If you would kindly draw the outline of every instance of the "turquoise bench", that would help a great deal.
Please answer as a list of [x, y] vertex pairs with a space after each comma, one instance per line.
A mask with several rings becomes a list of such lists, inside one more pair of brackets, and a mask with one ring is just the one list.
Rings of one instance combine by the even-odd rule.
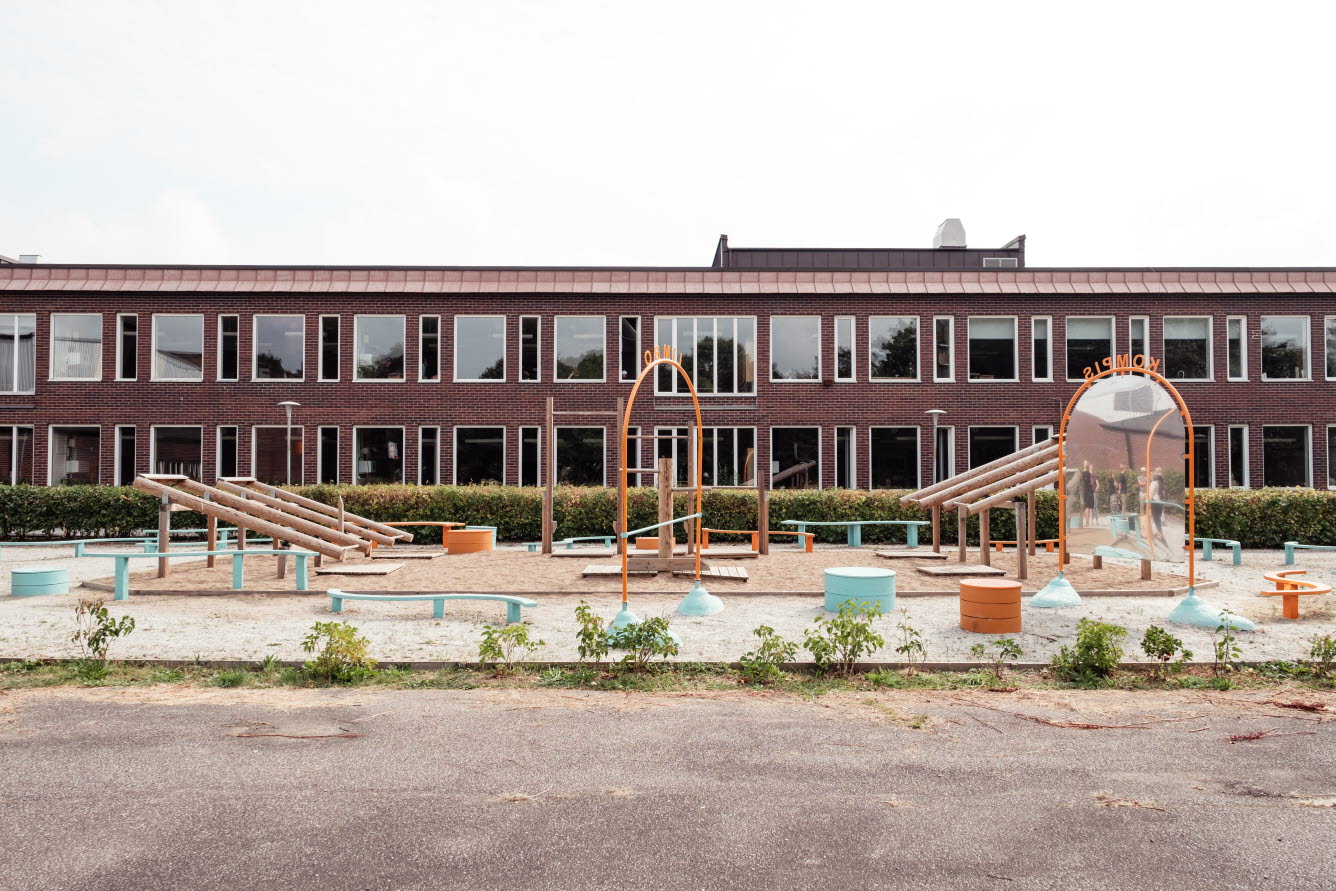
[[331, 612], [342, 613], [345, 600], [367, 601], [433, 601], [433, 617], [439, 619], [444, 618], [444, 601], [449, 600], [480, 600], [505, 602], [507, 609], [507, 623], [513, 623], [522, 621], [521, 609], [536, 607], [536, 601], [518, 596], [478, 593], [448, 594], [376, 594], [345, 592], [339, 589], [328, 589], [327, 593], [331, 599]]
[[1203, 561], [1211, 562], [1213, 558], [1213, 548], [1217, 545], [1230, 548], [1232, 552], [1232, 565], [1241, 566], [1241, 542], [1234, 540], [1200, 537], [1195, 537], [1193, 541], [1201, 544]]
[[846, 540], [849, 547], [858, 547], [862, 545], [862, 527], [866, 525], [898, 525], [906, 527], [907, 547], [915, 549], [918, 545], [918, 533], [919, 527], [930, 525], [929, 521], [895, 520], [873, 521], [812, 521], [784, 520], [781, 524], [795, 526], [799, 533], [806, 532], [808, 526], [846, 526]]
[[[601, 541], [605, 547], [612, 547], [613, 540], [615, 536], [610, 535], [608, 536], [598, 536], [570, 537], [555, 541], [553, 545], [565, 545], [565, 549], [574, 549], [574, 542], [591, 541]], [[530, 552], [536, 552], [541, 546], [541, 542], [525, 542], [526, 549]]]
[[106, 557], [115, 559], [115, 574], [114, 601], [129, 600], [129, 561], [135, 559], [219, 557], [233, 558], [232, 571], [232, 588], [237, 591], [245, 586], [245, 558], [263, 556], [292, 556], [295, 560], [295, 574], [296, 590], [303, 591], [308, 590], [307, 560], [316, 556], [315, 552], [298, 550], [258, 549], [241, 550], [179, 552], [111, 554], [92, 554], [87, 556], [98, 558]]
[[1285, 554], [1284, 565], [1294, 565], [1295, 549], [1318, 550], [1336, 550], [1336, 546], [1330, 546], [1303, 544], [1293, 541], [1288, 541], [1283, 544]]
[[7, 542], [0, 543], [0, 555], [5, 547], [31, 547], [74, 546], [74, 557], [85, 557], [85, 545], [90, 544], [128, 542], [141, 543], [146, 545], [152, 541], [156, 541], [155, 537], [136, 536], [124, 538], [101, 538], [58, 541], [29, 541]]

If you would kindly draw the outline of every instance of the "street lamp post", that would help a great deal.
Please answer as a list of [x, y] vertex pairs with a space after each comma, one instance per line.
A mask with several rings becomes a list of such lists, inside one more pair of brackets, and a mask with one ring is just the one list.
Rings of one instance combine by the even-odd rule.
[[286, 485], [291, 485], [292, 481], [292, 450], [291, 446], [292, 420], [293, 409], [301, 405], [297, 402], [288, 400], [278, 404], [285, 409], [286, 414], [285, 437], [285, 463]]

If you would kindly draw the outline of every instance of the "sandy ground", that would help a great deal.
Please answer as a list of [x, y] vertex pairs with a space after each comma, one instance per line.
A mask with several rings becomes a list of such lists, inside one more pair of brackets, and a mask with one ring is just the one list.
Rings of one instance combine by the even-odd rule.
[[[610, 559], [547, 558], [511, 548], [494, 552], [406, 562], [389, 576], [312, 576], [313, 593], [221, 596], [143, 595], [112, 607], [112, 612], [136, 617], [136, 632], [116, 644], [112, 655], [119, 658], [216, 659], [301, 658], [300, 641], [314, 622], [332, 619], [324, 588], [355, 590], [453, 590], [529, 592], [540, 605], [524, 612], [536, 636], [548, 642], [533, 658], [558, 661], [575, 659], [573, 608], [584, 598], [609, 619], [618, 607], [619, 579], [580, 579], [583, 566]], [[923, 633], [929, 661], [969, 661], [968, 647], [989, 637], [960, 630], [958, 600], [950, 594], [914, 596], [909, 592], [954, 589], [957, 580], [928, 577], [914, 571], [915, 565], [952, 565], [951, 561], [883, 560], [874, 550], [830, 546], [808, 555], [782, 547], [763, 559], [738, 561], [752, 576], [748, 583], [712, 579], [706, 586], [726, 602], [726, 610], [708, 618], [671, 618], [682, 641], [681, 660], [732, 661], [754, 646], [753, 629], [765, 623], [795, 641], [822, 611], [821, 569], [833, 566], [874, 566], [896, 570], [900, 609], [877, 622], [888, 644], [872, 661], [896, 661], [897, 625], [906, 619]], [[1244, 659], [1293, 659], [1305, 656], [1311, 635], [1336, 631], [1331, 597], [1305, 597], [1300, 621], [1281, 619], [1278, 599], [1257, 596], [1264, 571], [1282, 567], [1281, 552], [1252, 550], [1238, 569], [1224, 561], [1198, 562], [1200, 580], [1219, 580], [1220, 586], [1201, 590], [1204, 600], [1257, 621], [1259, 630], [1243, 639]], [[448, 603], [444, 620], [432, 620], [428, 603], [348, 603], [343, 616], [370, 638], [374, 656], [385, 662], [473, 660], [482, 624], [504, 621], [502, 604]], [[1079, 607], [1060, 610], [1024, 609], [1025, 630], [1015, 636], [1029, 661], [1047, 661], [1061, 644], [1070, 642], [1080, 617], [1120, 623], [1131, 631], [1128, 659], [1141, 656], [1134, 644], [1149, 624], [1163, 624], [1177, 598], [1140, 596], [1087, 597]], [[108, 596], [77, 588], [72, 594], [30, 598], [0, 597], [0, 657], [55, 657], [74, 655], [72, 611], [79, 597]], [[1077, 589], [1165, 588], [1183, 584], [1182, 568], [1159, 564], [1151, 582], [1140, 582], [1136, 565], [1108, 560], [1100, 571], [1078, 556], [1067, 571]], [[640, 616], [671, 615], [691, 580], [663, 575], [632, 580], [632, 607]], [[178, 559], [168, 580], [156, 580], [150, 571], [136, 574], [132, 586], [215, 590], [229, 587], [230, 569], [225, 561], [214, 570]], [[0, 569], [62, 560], [79, 580], [107, 577], [109, 560], [74, 560], [56, 548], [6, 549]], [[293, 580], [277, 581], [271, 560], [258, 558], [248, 570], [248, 586], [290, 590]], [[1315, 577], [1331, 580], [1336, 554], [1303, 553], [1298, 563]], [[1055, 556], [1032, 558], [1029, 593], [1056, 572]], [[1180, 637], [1202, 658], [1210, 651], [1204, 630], [1180, 628]], [[1014, 571], [1013, 555], [994, 555], [994, 565]]]

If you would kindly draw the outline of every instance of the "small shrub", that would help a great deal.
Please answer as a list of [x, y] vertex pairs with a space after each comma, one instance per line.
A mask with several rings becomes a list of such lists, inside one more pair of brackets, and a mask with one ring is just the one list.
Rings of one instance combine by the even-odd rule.
[[905, 675], [891, 669], [883, 668], [868, 672], [863, 675], [864, 680], [871, 686], [881, 688], [902, 688], [910, 684]]
[[1123, 657], [1123, 650], [1120, 644], [1127, 637], [1127, 630], [1121, 626], [1082, 618], [1078, 621], [1075, 647], [1062, 646], [1052, 660], [1051, 671], [1056, 678], [1086, 686], [1103, 686], [1112, 677]]
[[817, 673], [824, 675], [837, 668], [846, 678], [859, 658], [877, 652], [885, 643], [884, 638], [873, 630], [872, 621], [881, 615], [880, 607], [866, 602], [855, 607], [851, 602], [844, 602], [835, 618], [820, 616], [813, 620], [813, 629], [805, 630], [803, 646], [812, 654]]
[[75, 611], [76, 627], [72, 640], [79, 644], [84, 659], [105, 664], [111, 643], [114, 639], [128, 635], [135, 629], [134, 617], [124, 616], [117, 620], [111, 618], [102, 599], [80, 599]]
[[1213, 658], [1212, 666], [1213, 674], [1217, 678], [1226, 672], [1235, 671], [1242, 654], [1235, 628], [1229, 621], [1225, 613], [1220, 614], [1221, 623], [1214, 631], [1208, 632], [1211, 641]]
[[211, 679], [211, 684], [218, 687], [231, 688], [239, 687], [245, 685], [247, 678], [247, 671], [240, 669], [230, 669], [217, 672]]
[[575, 610], [575, 614], [579, 627], [576, 633], [578, 645], [578, 655], [581, 662], [592, 660], [597, 666], [609, 654], [609, 637], [603, 620], [595, 614], [587, 603], [582, 600]]
[[910, 624], [910, 617], [907, 612], [902, 610], [902, 617], [897, 626], [901, 641], [900, 645], [895, 647], [895, 651], [901, 658], [905, 662], [908, 674], [912, 675], [916, 673], [916, 663], [926, 660], [926, 653], [920, 631]]
[[268, 673], [278, 668], [279, 660], [276, 654], [271, 654], [266, 655], [257, 665], [257, 671], [263, 673]]
[[508, 673], [514, 670], [518, 661], [526, 659], [547, 644], [542, 640], [534, 640], [530, 637], [528, 625], [517, 623], [499, 627], [488, 625], [484, 627], [478, 650], [480, 667], [496, 666], [496, 673], [501, 674]]
[[1336, 635], [1329, 634], [1311, 637], [1309, 656], [1306, 664], [1311, 673], [1319, 678], [1331, 678], [1336, 667]]
[[1152, 675], [1164, 682], [1173, 671], [1178, 670], [1193, 657], [1192, 652], [1184, 648], [1181, 640], [1159, 626], [1150, 625], [1144, 634], [1140, 645], [1144, 654], [1156, 662], [1152, 669]]
[[987, 663], [998, 682], [1002, 679], [1008, 661], [1017, 661], [1023, 654], [1023, 650], [1015, 640], [1010, 638], [1004, 638], [993, 641], [991, 654], [983, 643], [974, 644], [970, 649], [970, 653], [980, 662], [981, 670]]
[[304, 671], [310, 676], [328, 683], [356, 683], [374, 676], [377, 663], [368, 656], [369, 642], [364, 636], [359, 636], [357, 628], [349, 623], [329, 622], [316, 622], [303, 642], [303, 651], [309, 654], [319, 652], [315, 659], [304, 663]]
[[668, 618], [655, 617], [636, 623], [632, 623], [613, 630], [608, 637], [609, 645], [612, 650], [624, 651], [628, 654], [620, 660], [620, 665], [639, 671], [645, 670], [653, 657], [667, 658], [678, 654], [679, 648], [670, 631]]
[[779, 665], [793, 660], [798, 650], [796, 642], [786, 640], [775, 632], [770, 626], [761, 625], [752, 632], [761, 640], [756, 649], [744, 654], [739, 660], [743, 677], [750, 683], [772, 683], [782, 678], [783, 673]]

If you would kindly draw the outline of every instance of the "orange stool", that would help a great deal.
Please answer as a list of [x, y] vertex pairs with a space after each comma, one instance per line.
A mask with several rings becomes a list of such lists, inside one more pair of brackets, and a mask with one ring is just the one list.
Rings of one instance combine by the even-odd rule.
[[492, 550], [494, 543], [494, 533], [492, 529], [450, 529], [448, 550], [449, 554], [454, 555]]
[[960, 627], [965, 631], [993, 634], [1018, 632], [1022, 630], [1021, 607], [1021, 585], [1019, 581], [992, 578], [962, 580], [960, 584]]
[[1275, 584], [1275, 588], [1258, 592], [1263, 596], [1280, 596], [1282, 600], [1282, 616], [1289, 619], [1299, 619], [1299, 596], [1330, 594], [1332, 590], [1330, 586], [1301, 579], [1290, 578], [1290, 576], [1306, 574], [1306, 570], [1284, 570], [1263, 575], [1265, 579]]
[[659, 537], [636, 537], [635, 542], [635, 550], [644, 550], [657, 551], [659, 547]]

